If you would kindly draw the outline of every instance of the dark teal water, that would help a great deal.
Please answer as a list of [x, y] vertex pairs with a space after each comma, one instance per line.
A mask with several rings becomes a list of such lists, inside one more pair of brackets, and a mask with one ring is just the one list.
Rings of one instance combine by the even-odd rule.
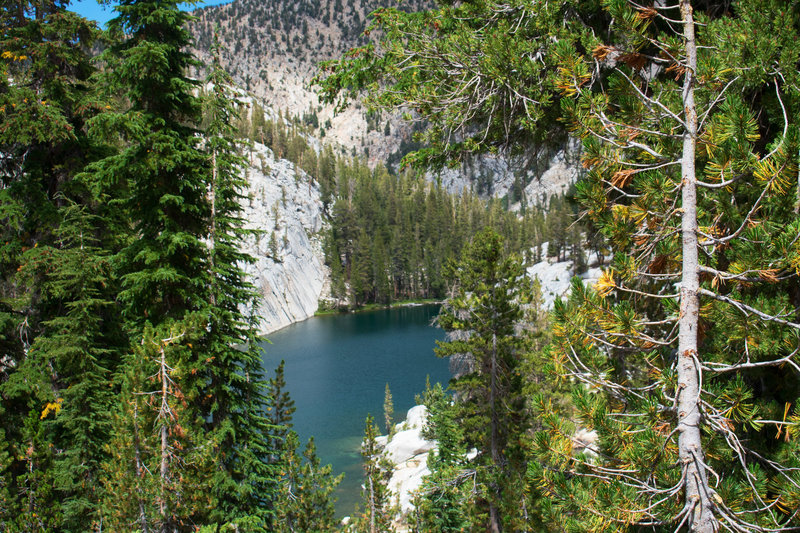
[[371, 412], [383, 433], [383, 405], [385, 384], [389, 383], [395, 405], [395, 423], [404, 419], [407, 410], [415, 405], [415, 395], [423, 391], [427, 375], [432, 384], [438, 381], [445, 385], [449, 378], [448, 362], [433, 355], [435, 340], [442, 340], [445, 332], [429, 325], [438, 312], [438, 306], [427, 305], [351, 314], [317, 317], [290, 326], [268, 336], [270, 343], [265, 344], [264, 366], [271, 376], [282, 358], [286, 361], [285, 371], [287, 387], [295, 402], [294, 428], [303, 444], [313, 435], [323, 464], [332, 463], [335, 472], [345, 472], [345, 478], [338, 490], [337, 514], [343, 516], [351, 513], [355, 504], [359, 501], [362, 478], [359, 450], [366, 415]]

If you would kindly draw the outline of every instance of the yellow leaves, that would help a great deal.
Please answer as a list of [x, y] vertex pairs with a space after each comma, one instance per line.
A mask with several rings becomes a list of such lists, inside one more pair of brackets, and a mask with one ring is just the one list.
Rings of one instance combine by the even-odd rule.
[[15, 53], [8, 51], [4, 51], [0, 56], [4, 59], [9, 59], [13, 61], [23, 61], [27, 59], [27, 55], [16, 55]]
[[791, 177], [791, 172], [786, 165], [779, 166], [773, 158], [757, 161], [754, 171], [754, 175], [760, 182], [767, 182], [767, 190], [772, 193], [781, 195], [786, 193]]
[[613, 269], [606, 269], [608, 270], [603, 270], [597, 282], [595, 283], [594, 288], [597, 293], [601, 298], [605, 298], [616, 286], [613, 277]]
[[562, 67], [558, 69], [562, 79], [556, 83], [556, 87], [566, 96], [573, 96], [577, 94], [582, 86], [586, 84], [591, 78], [591, 74], [586, 73], [575, 75], [568, 69]]
[[45, 406], [41, 414], [40, 419], [44, 419], [52, 412], [57, 416], [61, 409], [62, 408], [63, 398], [59, 398], [54, 402], [48, 402]]
[[[786, 418], [788, 414], [791, 404], [788, 402], [786, 402], [782, 422], [784, 423], [786, 422]], [[783, 424], [778, 424], [778, 431], [775, 439], [780, 439], [782, 435], [783, 431]], [[784, 439], [787, 443], [789, 440], [789, 431], [787, 431], [784, 436]]]

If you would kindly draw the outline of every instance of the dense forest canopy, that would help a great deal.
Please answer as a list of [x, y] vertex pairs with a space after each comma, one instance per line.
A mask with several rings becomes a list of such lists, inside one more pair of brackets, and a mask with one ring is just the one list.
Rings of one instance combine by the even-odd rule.
[[[186, 531], [207, 530], [275, 531], [279, 513], [288, 513], [290, 498], [277, 490], [291, 465], [293, 479], [315, 478], [318, 489], [307, 491], [312, 501], [327, 500], [337, 480], [318, 462], [312, 442], [301, 456], [296, 438], [290, 438], [291, 412], [283, 409], [278, 419], [267, 415], [286, 403], [280, 375], [267, 382], [257, 341], [257, 317], [250, 315], [256, 295], [242, 268], [253, 259], [241, 251], [245, 231], [240, 201], [247, 185], [242, 178], [244, 160], [235, 125], [241, 110], [216, 56], [205, 80], [213, 90], [199, 94], [200, 81], [187, 77], [195, 62], [188, 51], [190, 36], [185, 26], [190, 17], [175, 1], [121, 1], [105, 32], [66, 8], [68, 1], [5, 2], [0, 10], [0, 125], [0, 215], [3, 219], [0, 260], [0, 417], [0, 528], [4, 531]], [[323, 503], [316, 518], [328, 529], [334, 517]]]

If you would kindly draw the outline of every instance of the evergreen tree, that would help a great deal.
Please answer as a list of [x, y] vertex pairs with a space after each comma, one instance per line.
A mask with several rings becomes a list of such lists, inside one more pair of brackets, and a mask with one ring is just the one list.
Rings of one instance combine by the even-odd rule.
[[296, 432], [290, 431], [286, 439], [282, 464], [286, 473], [280, 486], [280, 492], [276, 518], [277, 532], [300, 532], [319, 533], [336, 530], [334, 491], [345, 475], [333, 476], [331, 465], [321, 466], [320, 460], [317, 456], [313, 437], [309, 440], [301, 455], [298, 454], [299, 442]]
[[437, 321], [442, 328], [451, 333], [451, 340], [437, 344], [436, 354], [441, 357], [457, 356], [466, 358], [468, 370], [454, 380], [451, 386], [459, 396], [460, 420], [469, 444], [479, 449], [477, 480], [481, 487], [481, 501], [477, 510], [489, 513], [484, 519], [487, 530], [497, 532], [517, 527], [524, 480], [525, 459], [522, 444], [530, 423], [526, 415], [522, 378], [519, 368], [524, 354], [530, 345], [524, 330], [526, 322], [525, 309], [531, 301], [530, 283], [517, 257], [505, 257], [502, 238], [491, 230], [483, 230], [463, 252], [461, 259], [454, 269], [454, 293], [444, 304]]
[[[180, 349], [163, 350], [160, 374], [166, 376], [166, 369], [176, 369], [161, 396], [165, 403], [154, 423], [162, 429], [161, 446], [150, 448], [151, 457], [141, 457], [143, 465], [158, 458], [159, 482], [154, 501], [145, 502], [144, 506], [158, 508], [153, 522], [165, 532], [193, 522], [203, 522], [209, 510], [188, 505], [196, 493], [177, 491], [170, 484], [180, 479], [186, 487], [207, 483], [209, 473], [186, 467], [198, 447], [211, 447], [211, 435], [205, 431], [203, 420], [210, 415], [205, 360], [200, 336], [208, 323], [204, 309], [210, 299], [209, 253], [203, 239], [208, 237], [209, 206], [205, 176], [206, 162], [194, 124], [199, 123], [199, 102], [193, 93], [196, 83], [188, 79], [187, 71], [194, 63], [186, 49], [190, 39], [183, 26], [188, 16], [179, 9], [177, 2], [127, 0], [115, 7], [118, 17], [109, 22], [109, 31], [118, 40], [101, 55], [107, 66], [103, 80], [108, 91], [124, 98], [128, 105], [120, 111], [112, 110], [97, 117], [92, 125], [97, 136], [115, 135], [123, 147], [94, 166], [95, 179], [105, 184], [121, 183], [124, 191], [119, 205], [130, 219], [135, 237], [122, 249], [118, 262], [122, 288], [119, 297], [133, 345], [181, 337]], [[168, 440], [175, 423], [192, 434], [177, 440], [177, 447]], [[180, 421], [167, 416], [181, 405]], [[137, 364], [152, 365], [151, 357], [140, 357]], [[148, 388], [131, 394], [151, 392]], [[139, 420], [148, 420], [142, 412]]]
[[88, 52], [99, 34], [94, 24], [66, 10], [63, 1], [19, 2], [5, 7], [0, 14], [0, 151], [3, 163], [0, 167], [0, 217], [3, 221], [0, 251], [0, 404], [5, 428], [0, 454], [9, 453], [0, 466], [3, 502], [0, 506], [0, 522], [11, 531], [33, 527], [79, 532], [97, 521], [99, 463], [104, 455], [101, 444], [108, 433], [107, 415], [112, 397], [107, 381], [117, 362], [121, 342], [117, 315], [110, 304], [117, 286], [111, 279], [109, 252], [119, 243], [108, 230], [114, 219], [104, 212], [94, 184], [78, 177], [86, 164], [101, 153], [103, 143], [88, 139], [85, 124], [99, 109], [97, 90], [91, 80], [94, 69]]
[[424, 438], [437, 441], [437, 450], [428, 456], [428, 467], [431, 473], [424, 478], [417, 505], [416, 522], [416, 530], [434, 533], [453, 533], [467, 530], [470, 526], [470, 508], [475, 505], [475, 496], [473, 490], [476, 469], [466, 461], [467, 450], [465, 438], [457, 419], [459, 409], [453, 402], [451, 397], [442, 390], [441, 385], [437, 383], [432, 389], [429, 385], [421, 398], [429, 413], [423, 433]]
[[390, 389], [388, 384], [386, 382], [383, 408], [384, 416], [385, 430], [390, 440], [394, 433], [394, 425], [393, 420], [394, 410], [394, 406]]
[[364, 469], [364, 483], [362, 487], [362, 499], [363, 511], [356, 509], [355, 514], [355, 519], [352, 524], [354, 531], [373, 533], [390, 531], [393, 514], [393, 506], [389, 499], [388, 484], [394, 466], [383, 455], [383, 448], [375, 441], [379, 434], [378, 428], [374, 423], [373, 415], [368, 415], [365, 421], [365, 427], [364, 438], [361, 445], [362, 464]]
[[[293, 400], [286, 389], [285, 372], [285, 361], [282, 360], [275, 371], [275, 376], [269, 379], [268, 386], [268, 395], [270, 399], [270, 405], [268, 413], [269, 422], [274, 427], [273, 434], [280, 441], [286, 438], [290, 431], [293, 425], [292, 421], [293, 415], [296, 409]], [[283, 443], [278, 442], [276, 447], [283, 448]]]
[[242, 146], [236, 142], [233, 123], [239, 105], [231, 91], [232, 81], [220, 65], [216, 33], [214, 55], [207, 81], [212, 91], [203, 106], [208, 123], [204, 133], [206, 154], [209, 160], [208, 200], [210, 207], [208, 250], [211, 287], [203, 347], [210, 405], [204, 405], [211, 417], [210, 428], [220, 468], [212, 482], [217, 502], [216, 513], [212, 513], [212, 521], [257, 529], [269, 523], [277, 481], [276, 466], [272, 463], [277, 451], [272, 437], [276, 429], [264, 411], [271, 399], [263, 371], [256, 318], [241, 309], [256, 309], [257, 294], [242, 267], [255, 259], [241, 251], [243, 240], [257, 232], [244, 229], [241, 206], [248, 185], [243, 176], [244, 158], [241, 154]]

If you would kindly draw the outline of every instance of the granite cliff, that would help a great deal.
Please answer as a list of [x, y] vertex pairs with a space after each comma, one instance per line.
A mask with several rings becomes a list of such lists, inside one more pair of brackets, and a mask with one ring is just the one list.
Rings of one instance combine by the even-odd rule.
[[265, 334], [310, 317], [316, 312], [321, 297], [327, 293], [328, 272], [322, 251], [322, 232], [326, 226], [318, 186], [312, 178], [289, 161], [276, 158], [272, 150], [256, 142], [248, 155], [250, 165], [244, 169], [249, 183], [249, 190], [243, 206], [247, 227], [260, 230], [260, 234], [247, 240], [245, 250], [257, 260], [246, 269], [261, 296], [260, 302], [256, 311], [262, 319], [260, 331]]

